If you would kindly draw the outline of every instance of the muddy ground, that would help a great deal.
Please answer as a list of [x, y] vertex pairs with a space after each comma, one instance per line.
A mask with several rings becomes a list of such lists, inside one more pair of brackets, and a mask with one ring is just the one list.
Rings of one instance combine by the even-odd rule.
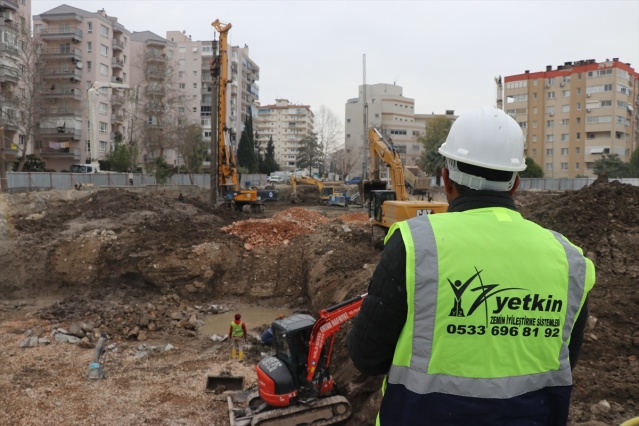
[[[0, 424], [23, 425], [149, 424], [166, 425], [228, 425], [227, 392], [206, 392], [207, 375], [244, 376], [244, 388], [255, 387], [255, 365], [268, 350], [255, 339], [268, 324], [249, 324], [252, 335], [244, 364], [231, 359], [228, 342], [218, 342], [198, 330], [213, 313], [264, 307], [312, 313], [364, 292], [380, 253], [370, 242], [370, 231], [362, 209], [319, 206], [310, 195], [301, 205], [287, 202], [287, 186], [282, 185], [280, 201], [268, 203], [267, 212], [247, 215], [221, 207], [209, 207], [207, 192], [187, 191], [182, 203], [174, 190], [110, 189], [0, 195], [0, 407]], [[597, 268], [597, 285], [591, 294], [589, 327], [575, 378], [570, 420], [572, 425], [616, 425], [639, 414], [639, 328], [636, 323], [639, 300], [637, 289], [639, 241], [639, 188], [599, 181], [590, 187], [570, 192], [521, 192], [515, 198], [523, 215], [566, 235], [592, 258]], [[341, 392], [352, 402], [353, 414], [347, 425], [372, 424], [379, 401], [379, 380], [360, 376], [347, 358], [344, 342], [348, 324], [337, 338], [332, 372]], [[100, 332], [109, 335], [105, 380], [88, 380], [86, 374]]]

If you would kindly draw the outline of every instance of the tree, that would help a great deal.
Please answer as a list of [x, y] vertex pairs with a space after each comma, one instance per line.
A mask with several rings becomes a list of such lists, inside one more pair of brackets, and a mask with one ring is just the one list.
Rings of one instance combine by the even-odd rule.
[[624, 163], [620, 158], [618, 154], [603, 154], [601, 158], [595, 161], [593, 171], [597, 176], [604, 175], [615, 178], [622, 178], [627, 176], [628, 172], [628, 164]]
[[519, 172], [519, 176], [523, 178], [542, 178], [544, 175], [542, 168], [534, 162], [534, 160], [530, 157], [526, 157], [525, 161], [526, 165], [526, 170]]
[[438, 149], [445, 142], [453, 122], [447, 117], [440, 116], [428, 121], [426, 125], [425, 135], [417, 139], [423, 144], [424, 150], [417, 164], [427, 172], [436, 176], [437, 185], [440, 185], [441, 171], [445, 164], [445, 158], [439, 154]]
[[301, 140], [299, 141], [299, 145], [297, 153], [296, 166], [302, 169], [308, 167], [309, 175], [312, 175], [312, 169], [315, 167], [320, 168], [323, 163], [323, 155], [322, 148], [319, 143], [316, 133], [312, 132], [311, 134], [306, 136]]
[[[24, 159], [18, 158], [14, 163], [13, 167], [13, 171], [36, 172], [43, 172], [47, 171], [46, 163], [43, 160], [32, 154], [27, 154]], [[22, 164], [22, 169], [18, 171], [18, 169]]]
[[113, 150], [106, 154], [104, 163], [106, 163], [106, 167], [103, 168], [102, 161], [100, 167], [104, 170], [108, 170], [118, 172], [127, 172], [133, 169], [134, 162], [133, 161], [135, 147], [121, 142], [116, 142]]
[[184, 169], [189, 175], [190, 180], [193, 185], [194, 182], [193, 174], [201, 173], [204, 161], [208, 154], [208, 145], [204, 140], [202, 134], [202, 128], [198, 125], [191, 125], [187, 130], [183, 143], [178, 148], [184, 162]]
[[155, 178], [158, 185], [164, 185], [168, 180], [174, 173], [174, 169], [169, 165], [163, 157], [157, 157], [151, 163], [147, 164], [148, 169]]
[[636, 178], [639, 177], [639, 149], [635, 149], [635, 150], [631, 156], [630, 160], [628, 164], [628, 177]]
[[271, 135], [268, 141], [264, 158], [260, 165], [260, 172], [265, 174], [269, 174], [275, 171], [279, 171], [281, 166], [276, 162], [275, 157], [275, 149], [273, 140]]
[[238, 166], [248, 171], [248, 173], [257, 173], [259, 170], [259, 163], [255, 149], [252, 121], [252, 115], [248, 114], [244, 124], [244, 128], [241, 134], [240, 141], [238, 145], [237, 156]]
[[[26, 152], [33, 152], [35, 141], [39, 136], [38, 129], [45, 115], [57, 120], [67, 112], [63, 106], [51, 106], [44, 110], [44, 93], [55, 90], [55, 85], [45, 87], [43, 79], [47, 66], [45, 54], [46, 50], [42, 48], [39, 38], [31, 36], [30, 24], [26, 23], [21, 25], [19, 35], [7, 30], [4, 34], [4, 49], [12, 51], [14, 55], [5, 54], [3, 58], [6, 68], [5, 73], [15, 73], [19, 80], [17, 85], [3, 84], [2, 94], [6, 102], [1, 111], [0, 121], [17, 128], [17, 133], [23, 136], [23, 144], [16, 144], [18, 162], [16, 171], [23, 171], [28, 157]], [[64, 83], [59, 83], [64, 87]]]
[[338, 117], [329, 109], [325, 106], [321, 105], [315, 117], [314, 127], [317, 133], [318, 143], [321, 149], [324, 161], [323, 168], [323, 174], [325, 175], [328, 170], [328, 165], [326, 164], [329, 158], [329, 153], [336, 151], [339, 144], [340, 135], [343, 134], [343, 129], [342, 124]]

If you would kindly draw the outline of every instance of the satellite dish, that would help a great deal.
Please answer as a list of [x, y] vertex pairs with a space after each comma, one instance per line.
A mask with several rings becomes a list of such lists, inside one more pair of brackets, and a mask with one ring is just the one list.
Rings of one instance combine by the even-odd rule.
[[76, 65], [77, 69], [81, 69], [83, 68], [83, 64], [80, 62], [79, 61]]

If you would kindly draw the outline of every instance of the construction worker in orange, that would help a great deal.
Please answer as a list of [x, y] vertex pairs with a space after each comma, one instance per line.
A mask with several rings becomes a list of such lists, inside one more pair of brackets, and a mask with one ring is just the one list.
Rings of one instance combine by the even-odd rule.
[[234, 319], [230, 325], [229, 334], [232, 345], [232, 354], [233, 360], [239, 356], [239, 361], [243, 363], [243, 348], [246, 341], [247, 335], [245, 323], [241, 319], [241, 313], [236, 313]]

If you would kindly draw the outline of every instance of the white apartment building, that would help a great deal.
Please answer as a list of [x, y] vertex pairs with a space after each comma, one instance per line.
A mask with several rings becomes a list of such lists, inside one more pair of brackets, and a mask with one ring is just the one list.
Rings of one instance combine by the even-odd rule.
[[254, 130], [258, 133], [260, 145], [265, 148], [272, 137], [275, 150], [275, 160], [283, 171], [295, 171], [297, 167], [297, 155], [301, 140], [312, 133], [314, 129], [314, 115], [309, 106], [292, 104], [287, 99], [276, 99], [276, 104], [256, 106], [257, 110], [253, 124]]
[[[210, 143], [211, 137], [213, 103], [211, 86], [213, 82], [210, 70], [211, 62], [217, 51], [217, 41], [194, 41], [183, 31], [167, 31], [167, 39], [176, 44], [177, 49], [175, 57], [177, 62], [179, 89], [185, 91], [185, 98], [188, 104], [185, 111], [188, 117], [189, 122], [199, 122], [202, 126], [204, 140]], [[259, 79], [259, 67], [249, 58], [249, 49], [247, 45], [243, 47], [229, 46], [228, 57], [228, 81], [226, 106], [227, 110], [226, 124], [228, 131], [230, 144], [236, 150], [247, 117], [251, 112], [251, 107], [259, 98], [259, 89], [257, 83]]]
[[[440, 115], [420, 115], [415, 113], [415, 99], [405, 97], [401, 86], [381, 83], [370, 85], [360, 85], [358, 98], [349, 99], [345, 106], [345, 152], [342, 161], [349, 164], [346, 168], [350, 177], [361, 176], [366, 176], [370, 161], [368, 141], [367, 137], [368, 129], [375, 127], [381, 130], [384, 135], [390, 137], [399, 154], [404, 166], [415, 166], [424, 148], [417, 138], [424, 134], [427, 120]], [[447, 111], [445, 115], [454, 120], [454, 111]], [[364, 109], [367, 110], [366, 123]]]
[[555, 68], [548, 65], [544, 71], [530, 72], [504, 77], [504, 96], [507, 101], [503, 106], [504, 110], [516, 120], [523, 129], [526, 139], [526, 155], [534, 160], [543, 169], [545, 178], [560, 178], [594, 177], [593, 169], [595, 161], [602, 158], [602, 154], [618, 154], [622, 162], [628, 162], [639, 141], [639, 95], [637, 91], [639, 75], [629, 64], [621, 62], [618, 57], [600, 62], [591, 59], [565, 63]]
[[18, 121], [19, 106], [15, 99], [21, 94], [20, 68], [21, 66], [20, 41], [24, 33], [30, 29], [31, 6], [31, 0], [0, 0], [0, 60], [0, 129], [0, 147], [5, 158], [6, 169], [10, 170], [11, 164], [19, 155], [21, 150], [26, 149], [24, 134]]

